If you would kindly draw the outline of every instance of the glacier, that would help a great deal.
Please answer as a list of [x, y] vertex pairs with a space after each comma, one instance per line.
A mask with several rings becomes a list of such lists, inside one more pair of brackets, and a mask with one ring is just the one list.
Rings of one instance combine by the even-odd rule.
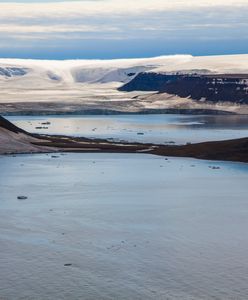
[[239, 113], [248, 113], [248, 107], [230, 103], [205, 103], [197, 102], [189, 98], [183, 98], [176, 95], [161, 94], [151, 91], [136, 91], [126, 92], [117, 90], [123, 85], [131, 81], [139, 74], [151, 72], [161, 74], [167, 73], [200, 74], [248, 74], [248, 55], [232, 55], [195, 57], [191, 55], [173, 55], [150, 58], [102, 60], [43, 60], [21, 59], [0, 59], [0, 114], [17, 113], [62, 113], [92, 110], [109, 110], [123, 112], [140, 112], [151, 109], [208, 109], [229, 111]]

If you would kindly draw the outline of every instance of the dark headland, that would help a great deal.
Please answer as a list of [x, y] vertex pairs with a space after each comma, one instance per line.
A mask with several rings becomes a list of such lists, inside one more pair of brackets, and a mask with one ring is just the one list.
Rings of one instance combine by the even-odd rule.
[[162, 74], [150, 72], [142, 72], [129, 82], [118, 89], [127, 92], [138, 90], [141, 91], [155, 91], [159, 93], [166, 93], [184, 98], [190, 98], [196, 101], [207, 101], [211, 103], [217, 103], [226, 102], [240, 104], [248, 104], [248, 74], [207, 74], [203, 75], [195, 74]]

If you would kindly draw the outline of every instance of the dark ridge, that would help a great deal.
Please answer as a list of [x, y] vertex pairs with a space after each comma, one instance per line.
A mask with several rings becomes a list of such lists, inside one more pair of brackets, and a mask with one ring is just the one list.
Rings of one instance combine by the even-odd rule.
[[136, 90], [147, 91], [157, 91], [160, 93], [166, 93], [176, 95], [183, 98], [190, 98], [194, 100], [203, 100], [215, 103], [220, 102], [229, 102], [241, 104], [248, 104], [248, 74], [214, 74], [206, 75], [186, 74], [188, 75], [178, 74], [171, 75], [165, 74], [159, 74], [150, 72], [148, 73], [141, 73], [131, 81], [120, 88], [121, 91], [132, 91]]
[[176, 79], [178, 75], [173, 75], [169, 77], [164, 75], [165, 74], [160, 74], [151, 72], [147, 73], [143, 72], [139, 73], [136, 77], [126, 84], [119, 88], [120, 91], [126, 91], [128, 92], [137, 90], [142, 91], [159, 91], [164, 85], [167, 81], [173, 78]]
[[15, 133], [23, 133], [28, 134], [28, 133], [21, 129], [16, 126], [1, 116], [0, 117], [0, 128], [3, 128], [7, 130], [11, 131]]

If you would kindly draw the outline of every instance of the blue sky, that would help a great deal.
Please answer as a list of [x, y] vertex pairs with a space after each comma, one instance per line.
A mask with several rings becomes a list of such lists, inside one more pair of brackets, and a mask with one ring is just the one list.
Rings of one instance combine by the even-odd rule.
[[40, 58], [45, 59], [96, 58], [148, 57], [169, 54], [185, 54], [202, 55], [248, 53], [248, 0], [242, 0], [121, 0], [47, 1], [16, 0], [14, 1], [0, 1], [0, 57]]

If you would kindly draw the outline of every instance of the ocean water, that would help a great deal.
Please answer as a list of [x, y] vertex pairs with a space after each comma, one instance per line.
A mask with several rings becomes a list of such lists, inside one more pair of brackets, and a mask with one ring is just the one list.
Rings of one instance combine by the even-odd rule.
[[[82, 136], [93, 138], [112, 138], [119, 141], [119, 140], [157, 143], [162, 144], [168, 144], [172, 143], [181, 144], [215, 140], [222, 140], [245, 137], [248, 137], [248, 117], [237, 115], [215, 116], [169, 115], [129, 115], [107, 116], [65, 116], [13, 116], [7, 118], [17, 125], [28, 131], [37, 133]], [[41, 124], [47, 122], [52, 123], [48, 125]]]
[[[58, 299], [223, 299], [248, 299], [248, 237], [247, 233], [248, 223], [248, 164], [203, 161], [191, 159], [165, 158], [141, 154], [55, 154], [54, 159], [50, 154], [32, 155], [0, 156], [0, 287], [0, 299], [14, 300], [19, 299], [51, 300]], [[27, 196], [27, 200], [18, 200], [17, 196]], [[213, 165], [220, 169], [212, 169]]]

